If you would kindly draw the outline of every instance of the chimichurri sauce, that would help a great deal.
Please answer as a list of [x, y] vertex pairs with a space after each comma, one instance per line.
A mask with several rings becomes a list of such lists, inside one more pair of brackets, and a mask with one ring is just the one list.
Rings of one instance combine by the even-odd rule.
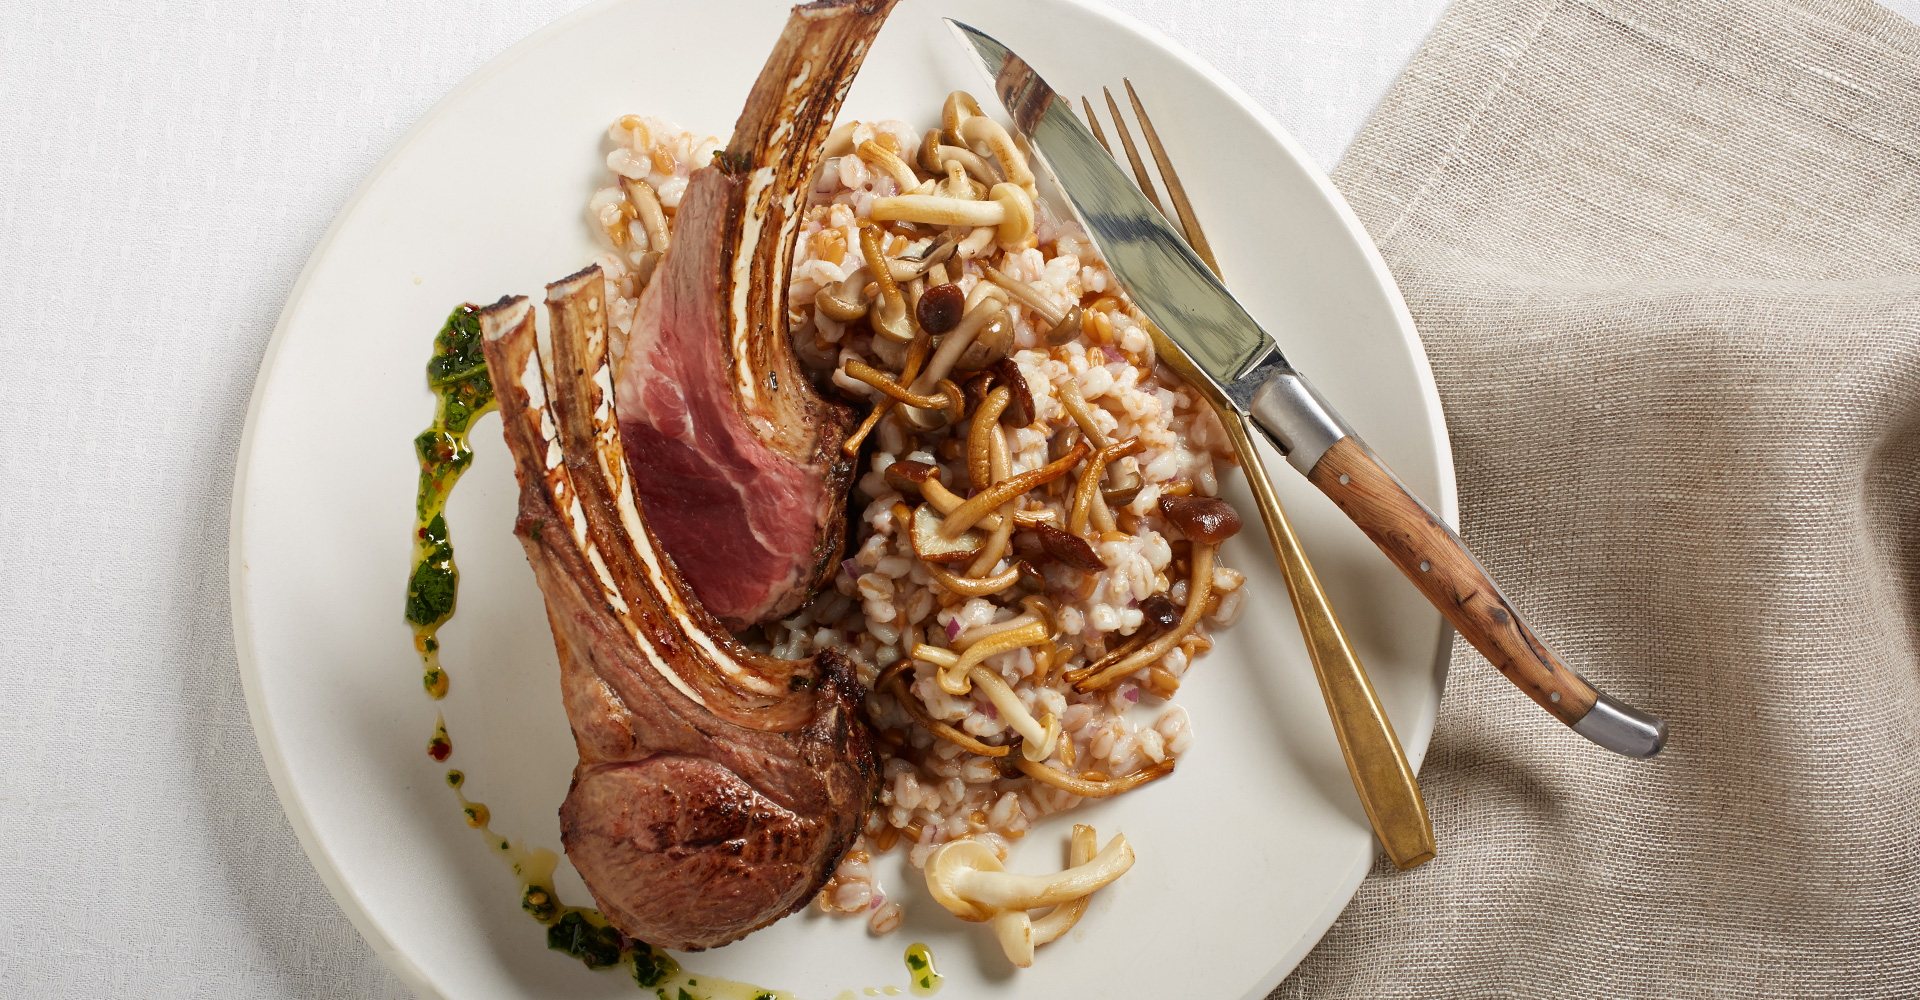
[[935, 969], [930, 949], [924, 943], [913, 943], [905, 952], [905, 961], [910, 977], [912, 993], [918, 997], [930, 997], [939, 990], [944, 978]]
[[458, 585], [458, 572], [444, 516], [445, 503], [456, 482], [473, 461], [467, 437], [474, 421], [497, 405], [482, 351], [477, 307], [467, 302], [453, 309], [435, 340], [435, 349], [426, 367], [428, 382], [437, 399], [433, 424], [413, 440], [420, 467], [411, 574], [407, 590], [405, 614], [415, 633], [415, 645], [423, 664], [423, 686], [434, 699], [445, 697], [449, 679], [439, 664], [437, 630], [454, 612]]

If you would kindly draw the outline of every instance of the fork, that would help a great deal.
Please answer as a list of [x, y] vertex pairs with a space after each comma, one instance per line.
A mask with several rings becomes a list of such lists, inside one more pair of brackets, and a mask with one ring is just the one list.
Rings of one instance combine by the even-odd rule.
[[[1239, 417], [1214, 405], [1250, 484], [1289, 593], [1341, 749], [1359, 797], [1378, 838], [1398, 869], [1412, 869], [1435, 856], [1435, 842], [1431, 822], [1413, 773], [1381, 703], [1340, 624], [1288, 520], [1261, 459]], [[1130, 80], [1122, 78], [1131, 106], [1174, 208], [1174, 219], [1197, 254], [1218, 277], [1221, 270], [1176, 172]], [[1109, 113], [1138, 187], [1158, 211], [1167, 214], [1111, 89], [1102, 87]], [[1083, 95], [1084, 115], [1097, 141], [1113, 156], [1093, 103]], [[1185, 363], [1182, 353], [1161, 341], [1160, 354], [1178, 369]]]

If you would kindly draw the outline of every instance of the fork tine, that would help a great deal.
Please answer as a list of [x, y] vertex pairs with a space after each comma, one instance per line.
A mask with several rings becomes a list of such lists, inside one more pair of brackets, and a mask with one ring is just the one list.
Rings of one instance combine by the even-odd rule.
[[1155, 187], [1136, 148], [1122, 113], [1110, 90], [1102, 87], [1117, 132], [1136, 179], [1137, 185], [1155, 209], [1166, 215], [1166, 210], [1159, 200]]
[[[1136, 117], [1163, 181], [1166, 185], [1189, 244], [1215, 274], [1220, 276], [1220, 269], [1214, 254], [1168, 155], [1129, 79], [1122, 78]], [[1140, 168], [1136, 160], [1136, 174]]]
[[1103, 131], [1098, 117], [1089, 99], [1083, 95], [1082, 100], [1086, 115], [1086, 119], [1095, 138], [1103, 148], [1111, 157], [1112, 149]]

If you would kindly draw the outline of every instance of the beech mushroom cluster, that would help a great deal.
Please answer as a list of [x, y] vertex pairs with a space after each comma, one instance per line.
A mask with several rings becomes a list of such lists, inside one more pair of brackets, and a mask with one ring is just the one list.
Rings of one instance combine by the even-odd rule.
[[[1068, 868], [1053, 875], [1037, 876], [1008, 873], [994, 848], [973, 839], [950, 841], [932, 854], [925, 869], [928, 888], [938, 903], [963, 920], [989, 923], [1007, 959], [1020, 968], [1031, 967], [1036, 947], [1056, 940], [1080, 920], [1092, 893], [1112, 883], [1133, 866], [1134, 853], [1123, 834], [1116, 834], [1096, 853], [1096, 834], [1092, 826], [1074, 826]], [[1035, 919], [1030, 911], [1051, 907], [1050, 911]]]

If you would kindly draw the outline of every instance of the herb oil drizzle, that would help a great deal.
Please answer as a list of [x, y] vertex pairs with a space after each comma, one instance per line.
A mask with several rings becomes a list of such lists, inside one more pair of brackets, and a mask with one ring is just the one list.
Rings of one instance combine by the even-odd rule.
[[435, 349], [426, 367], [428, 383], [437, 400], [433, 423], [413, 440], [420, 467], [412, 561], [404, 612], [415, 633], [415, 647], [423, 663], [423, 686], [436, 701], [446, 695], [449, 681], [439, 662], [437, 630], [454, 613], [459, 576], [443, 512], [448, 496], [474, 457], [467, 438], [474, 421], [497, 405], [482, 349], [477, 306], [467, 302], [453, 309], [435, 340]]

